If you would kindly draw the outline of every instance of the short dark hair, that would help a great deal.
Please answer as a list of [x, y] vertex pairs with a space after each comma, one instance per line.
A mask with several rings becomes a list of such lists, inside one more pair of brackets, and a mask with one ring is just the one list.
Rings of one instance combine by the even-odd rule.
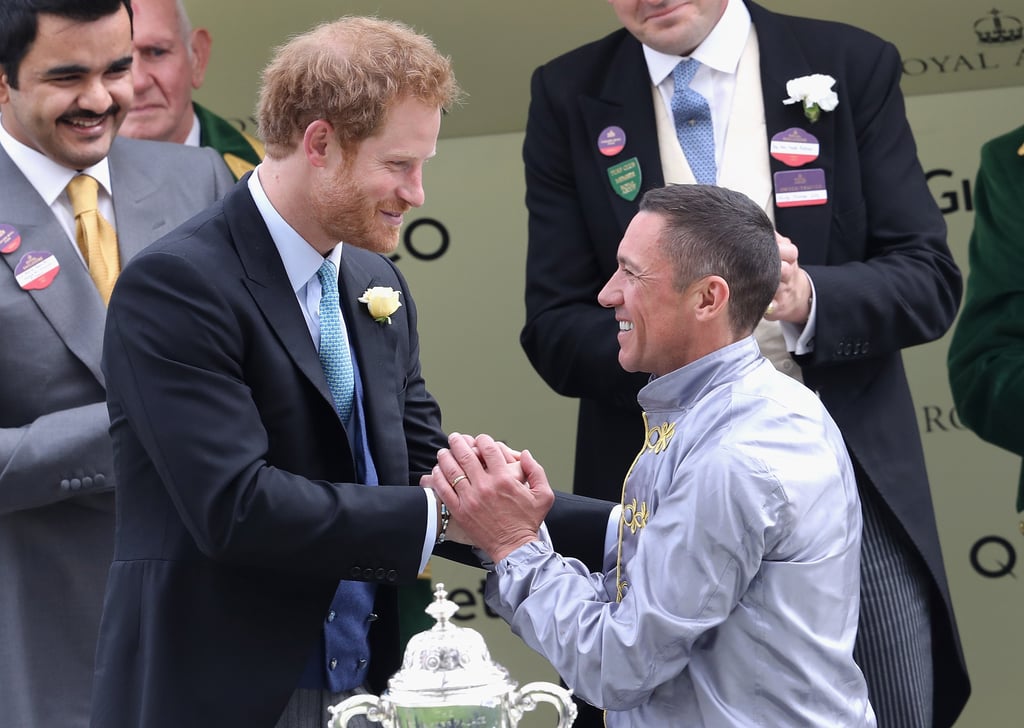
[[674, 283], [679, 290], [704, 277], [716, 274], [726, 281], [730, 289], [729, 315], [733, 330], [741, 336], [749, 335], [757, 325], [776, 292], [780, 280], [781, 264], [773, 225], [762, 209], [744, 194], [716, 186], [692, 184], [668, 186], [649, 190], [641, 200], [640, 210], [659, 215], [666, 221], [661, 244], [673, 267]]
[[82, 22], [89, 22], [114, 14], [122, 7], [126, 8], [131, 22], [132, 12], [130, 0], [1, 0], [0, 5], [0, 67], [7, 78], [7, 85], [17, 90], [20, 65], [36, 38], [38, 30], [38, 15], [50, 14]]

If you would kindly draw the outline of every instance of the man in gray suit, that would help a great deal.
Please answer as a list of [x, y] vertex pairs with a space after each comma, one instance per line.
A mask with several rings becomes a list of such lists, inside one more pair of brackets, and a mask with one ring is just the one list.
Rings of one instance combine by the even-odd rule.
[[[14, 728], [43, 726], [80, 727], [88, 724], [95, 644], [114, 532], [112, 456], [100, 358], [107, 295], [118, 268], [140, 249], [225, 194], [233, 180], [214, 151], [114, 138], [132, 100], [131, 5], [125, 0], [4, 0], [0, 7], [0, 278], [0, 595], [0, 724]], [[89, 215], [111, 234], [103, 238], [116, 263], [101, 281], [89, 251], [93, 244], [77, 232]], [[98, 181], [97, 204], [74, 207], [66, 188], [71, 180], [86, 175]]]

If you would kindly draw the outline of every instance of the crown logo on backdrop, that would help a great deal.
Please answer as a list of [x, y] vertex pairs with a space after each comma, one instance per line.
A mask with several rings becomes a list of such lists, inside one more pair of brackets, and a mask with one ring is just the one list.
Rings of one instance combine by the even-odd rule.
[[977, 20], [974, 25], [974, 29], [981, 43], [997, 44], [1017, 41], [1024, 37], [1024, 25], [1017, 17], [1006, 15], [1001, 15], [999, 10], [993, 9], [990, 13], [990, 17], [984, 17]]

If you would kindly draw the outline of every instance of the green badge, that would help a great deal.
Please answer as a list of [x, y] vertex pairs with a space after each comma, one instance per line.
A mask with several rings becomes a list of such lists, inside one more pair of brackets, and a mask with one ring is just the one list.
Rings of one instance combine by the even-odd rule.
[[607, 171], [612, 188], [619, 196], [629, 201], [635, 200], [639, 192], [642, 180], [641, 169], [637, 158], [633, 157], [618, 164], [609, 167]]

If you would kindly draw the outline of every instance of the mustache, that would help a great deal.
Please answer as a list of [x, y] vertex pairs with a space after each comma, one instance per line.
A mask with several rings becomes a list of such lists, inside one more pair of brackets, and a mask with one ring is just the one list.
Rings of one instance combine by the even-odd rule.
[[114, 117], [120, 112], [121, 108], [119, 104], [114, 103], [104, 111], [98, 113], [93, 111], [82, 109], [74, 109], [66, 112], [58, 117], [58, 121], [66, 122], [79, 121], [93, 121], [102, 119], [106, 117]]

